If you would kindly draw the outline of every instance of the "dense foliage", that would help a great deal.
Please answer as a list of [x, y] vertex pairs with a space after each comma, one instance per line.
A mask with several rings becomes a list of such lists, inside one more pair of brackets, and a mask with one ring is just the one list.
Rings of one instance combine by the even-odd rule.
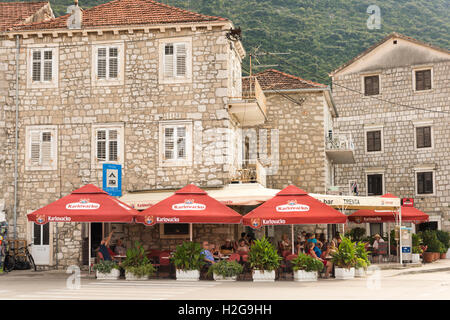
[[189, 270], [199, 270], [205, 263], [204, 258], [204, 254], [202, 253], [203, 249], [199, 243], [191, 242], [185, 242], [177, 247], [171, 260], [174, 264], [177, 269], [188, 271]]
[[334, 263], [336, 267], [341, 268], [348, 268], [355, 267], [357, 260], [356, 249], [356, 245], [347, 237], [342, 237], [342, 241], [339, 246], [337, 251], [331, 253], [332, 258], [332, 262]]
[[[312, 80], [329, 84], [329, 73], [393, 31], [445, 48], [450, 48], [450, 21], [448, 17], [450, 0], [421, 1], [417, 0], [386, 0], [374, 2], [373, 0], [326, 0], [318, 1], [294, 0], [159, 0], [164, 3], [204, 14], [226, 17], [243, 30], [243, 41], [248, 53], [253, 52], [256, 47], [269, 52], [290, 52], [290, 54], [276, 57], [258, 57], [261, 64], [279, 65], [275, 68]], [[370, 15], [367, 11], [368, 7], [374, 4], [379, 5], [381, 12], [381, 29], [367, 29], [367, 21]], [[73, 4], [73, 0], [49, 0], [56, 15], [65, 14], [67, 6]], [[106, 2], [110, 0], [79, 0], [80, 7], [87, 8]], [[294, 67], [283, 63], [279, 58], [288, 60]], [[248, 71], [248, 57], [245, 63]]]
[[319, 260], [311, 256], [304, 254], [299, 254], [295, 259], [291, 260], [291, 262], [294, 271], [300, 270], [304, 270], [308, 272], [316, 271], [317, 272], [322, 270], [324, 266], [322, 262]]
[[[434, 230], [428, 230], [421, 232], [420, 235], [423, 241], [423, 244], [427, 246], [427, 252], [437, 252], [444, 253], [447, 251], [445, 247], [445, 244], [440, 241], [438, 237], [438, 232]], [[441, 237], [444, 235], [440, 235]]]
[[365, 243], [363, 242], [357, 242], [355, 247], [356, 263], [356, 267], [358, 268], [362, 268], [366, 269], [370, 264], [369, 255], [370, 252], [367, 251], [365, 247]]
[[103, 260], [93, 266], [93, 268], [94, 270], [100, 272], [98, 273], [103, 273], [107, 274], [111, 272], [113, 269], [117, 269], [119, 268], [116, 262], [108, 260]]
[[237, 262], [235, 261], [231, 261], [223, 260], [219, 262], [210, 266], [208, 270], [208, 273], [212, 273], [225, 277], [233, 277], [238, 275], [242, 273], [243, 269], [243, 266]]
[[251, 267], [255, 270], [265, 270], [269, 271], [276, 270], [280, 266], [280, 262], [282, 259], [278, 254], [276, 248], [265, 238], [261, 238], [263, 239], [256, 240], [251, 247], [249, 254], [248, 261]]
[[145, 250], [142, 245], [142, 244], [136, 241], [134, 247], [128, 249], [126, 253], [126, 257], [122, 264], [122, 266], [126, 271], [131, 273], [137, 276], [149, 276], [153, 274], [156, 270], [155, 268], [145, 254]]

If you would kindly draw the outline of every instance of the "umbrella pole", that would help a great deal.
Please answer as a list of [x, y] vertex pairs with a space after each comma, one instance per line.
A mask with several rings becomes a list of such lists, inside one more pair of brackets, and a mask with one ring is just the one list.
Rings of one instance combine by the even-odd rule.
[[91, 268], [91, 224], [89, 221], [88, 226], [88, 271], [90, 276]]
[[190, 240], [192, 243], [193, 239], [193, 230], [192, 223], [190, 223], [189, 226]]
[[291, 228], [291, 240], [292, 254], [296, 253], [294, 251], [294, 226], [292, 223]]
[[388, 237], [388, 255], [390, 261], [390, 254], [391, 256], [390, 249], [390, 223], [387, 223]]
[[399, 251], [399, 255], [400, 265], [404, 264], [403, 263], [402, 250], [402, 211], [401, 213], [402, 209], [400, 205], [399, 214]]

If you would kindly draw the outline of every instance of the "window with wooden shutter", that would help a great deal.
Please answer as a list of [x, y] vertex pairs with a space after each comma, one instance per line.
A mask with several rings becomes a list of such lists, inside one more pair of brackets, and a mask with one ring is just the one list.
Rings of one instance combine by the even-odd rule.
[[433, 185], [433, 172], [418, 172], [417, 175], [417, 194], [433, 194], [434, 190]]
[[112, 47], [110, 48], [109, 49], [109, 78], [117, 78], [118, 76], [118, 48], [116, 47]]
[[180, 120], [181, 121], [169, 121], [160, 123], [160, 139], [159, 143], [160, 149], [160, 153], [159, 157], [160, 161], [160, 165], [165, 166], [165, 165], [186, 166], [191, 164], [192, 158], [192, 122]]
[[380, 151], [382, 150], [381, 137], [381, 131], [379, 130], [375, 131], [370, 131], [366, 132], [367, 138], [367, 152], [373, 152]]
[[165, 43], [163, 51], [163, 74], [164, 78], [169, 79], [174, 79], [178, 78], [182, 79], [188, 77], [188, 43]]
[[57, 131], [56, 126], [34, 126], [26, 128], [27, 144], [26, 162], [25, 169], [28, 170], [57, 170], [57, 144], [56, 133]]
[[97, 63], [97, 77], [100, 79], [106, 79], [107, 59], [107, 52], [106, 48], [102, 47], [100, 48], [98, 48]]
[[373, 95], [378, 95], [379, 93], [379, 76], [377, 75], [373, 76], [365, 76], [364, 79], [364, 83], [365, 91], [364, 91], [366, 96]]
[[32, 81], [37, 82], [49, 82], [53, 80], [53, 53], [51, 49], [34, 49], [32, 52]]
[[416, 91], [426, 90], [430, 90], [432, 86], [431, 79], [431, 69], [427, 69], [429, 70], [424, 70], [416, 71], [415, 73], [416, 87]]
[[165, 45], [164, 60], [164, 73], [165, 77], [169, 78], [173, 77], [174, 73], [174, 45], [170, 43]]
[[177, 127], [177, 158], [180, 159], [185, 159], [186, 157], [186, 128], [184, 127]]
[[44, 63], [43, 77], [43, 81], [51, 81], [52, 79], [52, 66], [53, 60], [52, 55], [52, 51], [50, 50], [45, 50], [44, 53], [44, 58], [43, 65]]
[[383, 175], [381, 174], [374, 174], [370, 175], [367, 175], [368, 196], [373, 196], [382, 195], [383, 193]]
[[35, 81], [40, 81], [41, 79], [41, 51], [39, 50], [33, 50], [32, 57], [32, 80]]
[[41, 164], [46, 165], [50, 165], [52, 161], [52, 133], [50, 132], [42, 132], [41, 154]]
[[168, 128], [164, 128], [164, 156], [166, 160], [170, 159], [174, 159], [174, 128], [170, 127], [166, 127]]
[[109, 137], [108, 146], [109, 161], [117, 161], [118, 159], [118, 134], [117, 130], [109, 130], [108, 135], [109, 133]]
[[106, 161], [106, 130], [98, 130], [97, 133], [97, 159], [100, 161]]
[[119, 133], [117, 129], [98, 129], [97, 132], [96, 142], [97, 148], [97, 160], [102, 162], [103, 161], [109, 161], [114, 162], [119, 161]]
[[431, 139], [431, 129], [430, 125], [425, 127], [417, 127], [416, 130], [416, 147], [419, 148], [429, 148], [432, 146]]
[[176, 47], [176, 75], [180, 77], [185, 77], [186, 75], [186, 67], [187, 69], [186, 62], [186, 45], [184, 44], [177, 44]]
[[32, 131], [30, 135], [30, 157], [31, 163], [35, 165], [39, 165], [40, 164], [41, 154], [41, 132], [39, 131]]

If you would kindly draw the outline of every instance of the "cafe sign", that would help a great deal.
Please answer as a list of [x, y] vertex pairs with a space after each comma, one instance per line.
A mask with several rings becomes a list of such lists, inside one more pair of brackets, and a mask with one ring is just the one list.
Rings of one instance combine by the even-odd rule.
[[206, 205], [198, 203], [195, 203], [194, 200], [190, 199], [186, 199], [184, 202], [184, 203], [173, 204], [172, 207], [173, 210], [186, 210], [201, 211], [206, 209]]
[[276, 211], [279, 212], [305, 212], [310, 210], [310, 207], [307, 205], [302, 204], [298, 204], [296, 200], [290, 200], [284, 205], [280, 205], [276, 207]]

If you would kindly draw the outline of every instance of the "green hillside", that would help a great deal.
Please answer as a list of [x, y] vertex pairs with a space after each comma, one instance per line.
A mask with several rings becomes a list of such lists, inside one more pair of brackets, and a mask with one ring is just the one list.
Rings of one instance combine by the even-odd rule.
[[[382, 1], [366, 0], [322, 0], [318, 1], [304, 0], [163, 0], [164, 3], [206, 14], [227, 17], [243, 29], [243, 42], [248, 53], [257, 47], [268, 52], [290, 52], [290, 55], [275, 57], [260, 57], [259, 63], [269, 65], [277, 64], [277, 69], [295, 74], [319, 82], [329, 83], [328, 73], [336, 68], [391, 32], [395, 31], [444, 48], [450, 48], [450, 0], [432, 0], [428, 1], [410, 0], [386, 0]], [[381, 8], [381, 30], [368, 30], [366, 23], [368, 18], [367, 7], [374, 4]], [[68, 5], [72, 4], [73, 0], [50, 0], [56, 15], [64, 14]], [[85, 8], [106, 2], [108, 0], [79, 0], [80, 6]], [[279, 59], [286, 59], [297, 67], [290, 66]], [[255, 72], [262, 69], [255, 67]]]

